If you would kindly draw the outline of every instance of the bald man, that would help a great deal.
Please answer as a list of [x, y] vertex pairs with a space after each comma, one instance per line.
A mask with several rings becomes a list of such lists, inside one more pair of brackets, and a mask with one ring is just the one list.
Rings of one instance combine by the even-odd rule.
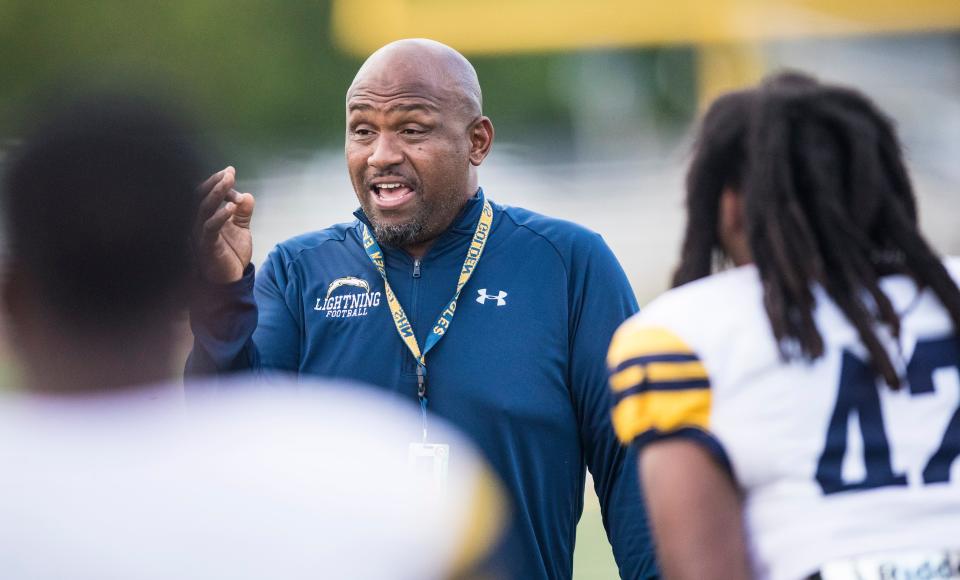
[[196, 340], [187, 372], [290, 371], [306, 375], [350, 378], [380, 386], [420, 405], [423, 437], [409, 443], [409, 454], [438, 472], [458, 460], [458, 450], [431, 433], [429, 417], [438, 414], [458, 426], [476, 442], [512, 492], [525, 559], [520, 574], [523, 578], [570, 579], [577, 523], [582, 511], [586, 467], [592, 472], [608, 535], [623, 578], [647, 578], [656, 575], [636, 475], [626, 464], [609, 422], [604, 357], [614, 329], [638, 309], [624, 272], [600, 236], [574, 224], [493, 203], [479, 186], [478, 168], [490, 152], [494, 136], [492, 122], [482, 114], [482, 95], [475, 71], [462, 54], [430, 40], [402, 40], [381, 48], [364, 63], [346, 94], [346, 162], [360, 206], [354, 221], [297, 237], [276, 246], [256, 276], [251, 264], [253, 195], [234, 191], [236, 171], [230, 166], [208, 181], [200, 215], [200, 265], [208, 287], [190, 314]]

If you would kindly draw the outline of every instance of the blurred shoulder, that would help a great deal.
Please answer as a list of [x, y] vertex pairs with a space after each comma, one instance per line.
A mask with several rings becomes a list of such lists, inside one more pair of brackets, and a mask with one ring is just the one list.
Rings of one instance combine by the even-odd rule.
[[614, 337], [611, 347], [611, 356], [616, 359], [622, 358], [618, 353], [657, 352], [679, 353], [692, 352], [694, 348], [722, 344], [730, 329], [741, 328], [745, 323], [763, 320], [762, 289], [756, 269], [752, 266], [743, 266], [706, 277], [669, 290], [658, 297], [621, 325]]
[[[265, 378], [242, 376], [220, 378], [209, 383], [191, 383], [188, 387], [190, 407], [200, 414], [218, 415], [239, 425], [255, 421], [284, 423], [288, 429], [295, 427], [319, 435], [328, 435], [333, 444], [343, 435], [349, 434], [357, 445], [368, 445], [377, 449], [386, 449], [385, 441], [397, 441], [403, 452], [399, 455], [406, 461], [406, 444], [420, 439], [422, 427], [418, 408], [405, 399], [377, 388], [353, 381], [314, 378], [276, 373]], [[473, 457], [473, 449], [458, 433], [438, 419], [431, 429], [462, 446]], [[377, 417], [376, 422], [370, 423], [369, 417]]]
[[[13, 494], [0, 494], [0, 510], [25, 526], [22, 537], [0, 548], [0, 559], [43, 562], [51, 552], [73, 553], [78, 546], [99, 551], [114, 550], [116, 559], [55, 563], [86, 577], [128, 577], [144, 566], [156, 572], [149, 577], [185, 577], [198, 563], [211, 564], [210, 577], [239, 578], [257, 569], [272, 577], [437, 578], [477, 557], [495, 542], [507, 516], [507, 496], [468, 441], [438, 420], [430, 421], [431, 436], [449, 445], [449, 471], [445, 493], [438, 493], [409, 463], [408, 445], [422, 438], [416, 406], [357, 383], [274, 377], [267, 383], [252, 376], [188, 381], [186, 398], [160, 405], [155, 393], [165, 389], [130, 389], [128, 393], [77, 399], [0, 397], [0, 455], [25, 468], [13, 470]], [[58, 533], [41, 544], [34, 542], [45, 514], [58, 519]], [[44, 469], [32, 468], [29, 457], [43, 457]], [[254, 545], [263, 549], [237, 552], [236, 545]], [[70, 474], [71, 486], [63, 487], [63, 474]], [[430, 556], [423, 557], [421, 547], [430, 545]], [[169, 559], [174, 550], [182, 557]]]
[[638, 317], [638, 322], [654, 323], [679, 323], [682, 327], [685, 320], [693, 324], [699, 324], [694, 318], [706, 318], [716, 323], [725, 318], [733, 316], [747, 308], [762, 306], [762, 288], [756, 268], [752, 265], [746, 265], [708, 276], [669, 290], [659, 296], [646, 306]]

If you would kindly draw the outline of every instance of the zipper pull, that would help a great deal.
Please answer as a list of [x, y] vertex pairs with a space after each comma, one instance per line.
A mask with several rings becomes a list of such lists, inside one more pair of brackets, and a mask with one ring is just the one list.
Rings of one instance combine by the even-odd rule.
[[425, 400], [426, 396], [425, 367], [418, 362], [417, 369], [418, 397], [421, 401], [421, 402]]
[[413, 275], [412, 273], [413, 278], [421, 278], [421, 261], [418, 257], [414, 262]]

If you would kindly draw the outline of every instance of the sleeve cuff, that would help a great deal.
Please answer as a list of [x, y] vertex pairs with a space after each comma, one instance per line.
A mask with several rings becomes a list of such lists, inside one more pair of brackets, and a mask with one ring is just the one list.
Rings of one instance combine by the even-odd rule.
[[[232, 344], [238, 341], [243, 342], [253, 334], [257, 323], [257, 311], [254, 295], [255, 267], [251, 264], [246, 267], [240, 280], [224, 284], [220, 284], [201, 281], [197, 292], [191, 305], [190, 314], [191, 328], [197, 341], [215, 350], [227, 344]], [[235, 350], [234, 345], [227, 350]]]
[[252, 291], [255, 280], [255, 267], [252, 262], [246, 266], [240, 279], [234, 282], [222, 283], [209, 282], [201, 278], [199, 285], [200, 287], [200, 295], [205, 296], [230, 295]]
[[694, 427], [685, 427], [667, 432], [651, 429], [637, 436], [633, 441], [633, 445], [638, 452], [648, 445], [655, 442], [678, 438], [682, 438], [695, 442], [706, 450], [730, 476], [736, 480], [734, 470], [727, 454], [719, 440], [707, 431]]

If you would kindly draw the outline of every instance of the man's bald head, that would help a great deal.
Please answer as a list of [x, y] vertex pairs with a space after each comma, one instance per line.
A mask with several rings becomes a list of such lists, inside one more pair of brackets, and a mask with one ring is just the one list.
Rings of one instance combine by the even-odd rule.
[[479, 191], [477, 169], [490, 151], [494, 134], [492, 123], [481, 112], [481, 93], [475, 70], [463, 56], [451, 48], [432, 40], [410, 39], [391, 43], [372, 54], [361, 67], [347, 93], [345, 153], [355, 193], [380, 243], [403, 247], [410, 255], [421, 256], [435, 239], [447, 229], [471, 196]]
[[482, 115], [482, 95], [476, 71], [464, 56], [449, 46], [429, 39], [405, 39], [390, 43], [373, 53], [362, 65], [347, 92], [348, 105], [351, 97], [359, 93], [371, 92], [383, 95], [399, 94], [424, 91], [445, 104], [454, 105], [471, 121]]

